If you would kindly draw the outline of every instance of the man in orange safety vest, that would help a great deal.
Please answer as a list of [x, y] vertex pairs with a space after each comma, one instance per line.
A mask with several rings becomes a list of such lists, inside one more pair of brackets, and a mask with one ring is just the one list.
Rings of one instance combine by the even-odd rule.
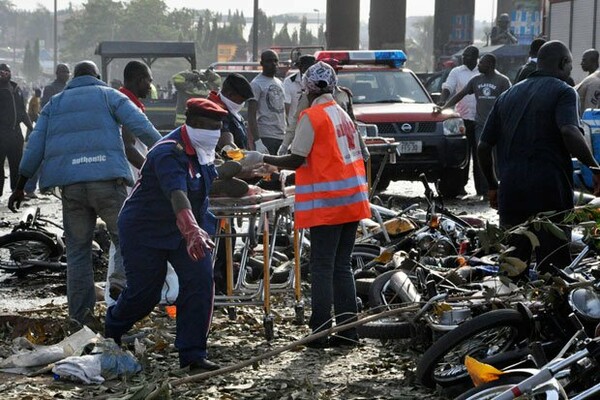
[[[262, 163], [296, 170], [295, 208], [295, 228], [310, 228], [311, 250], [310, 265], [311, 269], [312, 313], [309, 324], [314, 333], [329, 329], [334, 317], [337, 326], [355, 320], [357, 312], [356, 292], [351, 265], [351, 257], [358, 224], [361, 219], [370, 217], [370, 209], [363, 157], [361, 152], [359, 134], [351, 118], [335, 101], [332, 95], [337, 79], [334, 69], [326, 63], [318, 62], [309, 68], [303, 76], [303, 85], [311, 106], [300, 114], [293, 141], [290, 148], [291, 154], [280, 156], [263, 155], [257, 152], [247, 152], [241, 163], [250, 166]], [[309, 343], [309, 347], [350, 346], [358, 344], [357, 329], [348, 329], [336, 335]], [[332, 306], [334, 311], [333, 319], [331, 315]]]

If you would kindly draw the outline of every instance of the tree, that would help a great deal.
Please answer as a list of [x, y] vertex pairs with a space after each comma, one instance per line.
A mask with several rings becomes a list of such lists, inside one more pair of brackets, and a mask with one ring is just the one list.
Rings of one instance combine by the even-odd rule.
[[124, 12], [124, 8], [123, 3], [110, 0], [89, 0], [83, 4], [83, 9], [76, 11], [65, 21], [64, 30], [64, 35], [60, 38], [63, 44], [62, 55], [66, 61], [73, 62], [92, 57], [96, 46], [100, 41], [109, 40], [113, 40], [118, 37], [118, 30], [122, 23], [122, 16]]
[[306, 16], [303, 16], [301, 21], [299, 33], [299, 44], [300, 46], [305, 45], [310, 45], [314, 44], [315, 39], [311, 32], [307, 29], [307, 20]]
[[122, 40], [176, 40], [181, 31], [176, 27], [169, 26], [168, 11], [166, 3], [162, 0], [132, 0], [126, 7], [119, 26], [117, 37]]
[[[259, 9], [257, 19], [258, 17], [258, 48], [263, 49], [271, 47], [273, 43], [274, 31], [275, 31], [274, 24], [272, 18], [266, 16], [265, 12], [261, 9]], [[253, 39], [253, 32], [255, 28], [253, 23], [250, 31], [250, 35], [248, 39], [248, 43], [252, 43]]]
[[14, 11], [14, 6], [12, 2], [8, 0], [0, 0], [0, 47], [4, 47], [8, 44], [11, 38], [10, 27], [14, 25], [11, 21]]
[[23, 59], [23, 73], [29, 82], [33, 82], [38, 80], [41, 69], [39, 61], [39, 40], [36, 40], [33, 49], [32, 49], [29, 41], [26, 42], [25, 51]]
[[410, 68], [416, 71], [432, 71], [434, 66], [433, 63], [433, 16], [424, 16], [426, 17], [421, 17], [411, 25], [410, 36], [406, 38], [406, 48], [409, 58]]
[[292, 45], [297, 46], [299, 43], [299, 39], [298, 30], [296, 29], [294, 29], [293, 33], [292, 31], [291, 39]]
[[273, 39], [273, 43], [278, 46], [292, 46], [293, 44], [290, 36], [288, 30], [288, 24], [289, 23], [285, 22], [282, 27], [280, 31], [275, 35]]
[[318, 28], [317, 44], [320, 45], [324, 45], [325, 41], [325, 35], [324, 28], [324, 24], [320, 24]]
[[169, 29], [177, 32], [183, 41], [194, 41], [195, 37], [196, 28], [194, 23], [196, 19], [196, 11], [186, 8], [176, 9], [166, 15], [166, 23]]

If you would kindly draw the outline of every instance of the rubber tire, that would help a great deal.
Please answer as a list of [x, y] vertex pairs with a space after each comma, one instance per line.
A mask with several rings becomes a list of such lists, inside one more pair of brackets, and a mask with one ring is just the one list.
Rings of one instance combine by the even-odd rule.
[[357, 327], [357, 332], [360, 338], [366, 338], [386, 340], [411, 338], [413, 333], [412, 325], [406, 321], [400, 321], [396, 319], [382, 319], [380, 320], [366, 323]]
[[[427, 387], [434, 388], [437, 383], [443, 386], [451, 386], [465, 381], [469, 379], [468, 372], [463, 374], [443, 380], [434, 378], [434, 371], [438, 363], [443, 357], [457, 346], [467, 341], [473, 336], [492, 328], [503, 327], [510, 327], [516, 330], [516, 339], [521, 340], [527, 337], [529, 333], [529, 324], [527, 324], [524, 317], [518, 311], [509, 309], [502, 310], [493, 310], [478, 316], [460, 325], [455, 329], [444, 335], [438, 340], [424, 353], [419, 361], [416, 372], [416, 376], [417, 382]], [[478, 359], [478, 361], [485, 362], [485, 359]], [[506, 348], [498, 353], [504, 352]]]
[[457, 168], [449, 168], [443, 172], [440, 179], [439, 188], [442, 196], [446, 198], [454, 198], [460, 194], [463, 189], [464, 185], [464, 170]]
[[374, 278], [357, 278], [359, 279], [355, 279], [355, 283], [356, 291], [357, 295], [366, 298], [368, 298], [370, 291], [371, 286], [374, 280]]
[[[383, 273], [377, 277], [375, 279], [371, 285], [369, 292], [369, 308], [372, 308], [375, 313], [380, 312], [383, 310], [382, 306], [384, 306], [381, 296], [381, 292], [386, 284], [398, 273], [406, 276], [404, 271], [398, 270], [391, 270]], [[409, 302], [413, 303], [414, 301], [409, 300], [405, 294], [404, 296], [398, 291], [399, 281], [395, 280], [388, 285], [388, 290], [395, 290], [397, 302], [396, 300], [393, 304], [399, 304]], [[416, 288], [412, 288], [416, 291]]]
[[[454, 400], [467, 400], [490, 399], [494, 398], [504, 391], [530, 377], [531, 377], [531, 374], [521, 373], [513, 373], [515, 374], [501, 375], [497, 380], [486, 383], [474, 388], [470, 389], [459, 396]], [[497, 387], [497, 391], [491, 391]], [[486, 392], [488, 393], [481, 393]]]
[[[2, 254], [1, 250], [10, 245], [20, 242], [35, 242], [38, 247], [43, 250], [43, 254], [36, 259], [39, 261], [53, 261], [58, 259], [62, 254], [62, 248], [56, 244], [55, 240], [49, 236], [43, 233], [34, 231], [17, 231], [0, 237], [0, 254]], [[22, 275], [40, 268], [33, 265], [21, 265], [12, 267], [4, 263], [7, 260], [0, 260], [0, 269], [11, 272], [17, 273]]]
[[378, 313], [384, 309], [380, 307], [384, 305], [380, 296], [381, 292], [386, 284], [389, 280], [392, 275], [397, 271], [391, 270], [383, 273], [376, 277], [372, 283], [370, 287], [369, 294], [369, 300], [368, 305], [370, 309], [373, 309], [373, 312]]
[[358, 260], [364, 265], [380, 255], [383, 248], [375, 245], [361, 244], [356, 244], [351, 254], [351, 263], [352, 271], [355, 272], [361, 267]]

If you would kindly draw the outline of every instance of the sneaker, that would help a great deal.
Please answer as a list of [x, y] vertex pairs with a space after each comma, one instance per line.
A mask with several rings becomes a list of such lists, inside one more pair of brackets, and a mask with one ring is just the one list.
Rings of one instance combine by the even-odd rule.
[[39, 197], [34, 193], [36, 192], [31, 192], [29, 193], [25, 193], [24, 198], [27, 199], [36, 199]]
[[209, 371], [214, 371], [220, 369], [221, 367], [217, 364], [211, 361], [206, 358], [200, 358], [199, 360], [191, 363], [189, 365], [190, 372], [195, 374], [198, 373]]

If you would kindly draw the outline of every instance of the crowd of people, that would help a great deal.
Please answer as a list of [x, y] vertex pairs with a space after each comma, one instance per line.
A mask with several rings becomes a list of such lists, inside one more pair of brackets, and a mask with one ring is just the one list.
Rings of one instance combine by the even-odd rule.
[[[34, 190], [38, 181], [41, 190], [60, 187], [67, 249], [67, 295], [70, 318], [78, 323], [97, 327], [91, 250], [93, 232], [98, 216], [106, 223], [112, 243], [105, 295], [108, 307], [103, 333], [118, 343], [135, 322], [149, 314], [160, 300], [162, 286], [169, 272], [179, 277], [176, 342], [181, 366], [197, 371], [219, 369], [219, 365], [208, 359], [207, 342], [213, 309], [215, 277], [223, 271], [212, 265], [213, 240], [218, 222], [208, 209], [209, 195], [243, 196], [249, 189], [247, 178], [253, 170], [272, 171], [287, 169], [296, 171], [295, 227], [310, 229], [311, 310], [310, 327], [314, 333], [355, 320], [358, 310], [350, 259], [359, 220], [370, 217], [365, 162], [370, 156], [357, 130], [352, 109], [352, 93], [337, 83], [337, 60], [316, 61], [311, 55], [298, 58], [298, 70], [283, 81], [276, 77], [279, 55], [270, 49], [261, 54], [262, 73], [250, 82], [235, 72], [223, 80], [211, 70], [176, 74], [173, 80], [181, 95], [177, 110], [177, 127], [163, 138], [144, 114], [142, 99], [151, 94], [152, 72], [143, 62], [131, 61], [123, 71], [123, 85], [115, 90], [100, 80], [97, 66], [89, 60], [75, 64], [71, 80], [69, 65], [58, 64], [55, 81], [33, 96], [27, 108], [23, 94], [11, 78], [10, 66], [0, 63], [0, 165], [9, 160], [11, 194], [7, 205], [14, 212]], [[571, 155], [594, 171], [595, 194], [600, 194], [600, 168], [583, 138], [580, 121], [581, 109], [597, 107], [600, 91], [597, 50], [585, 51], [581, 65], [590, 75], [574, 88], [570, 76], [573, 58], [562, 42], [536, 39], [514, 85], [496, 67], [496, 58], [469, 45], [462, 54], [463, 64], [453, 69], [444, 84], [439, 109], [454, 107], [465, 122], [477, 194], [488, 198], [491, 206], [499, 210], [501, 226], [512, 227], [543, 211], [573, 209]], [[359, 339], [355, 330], [351, 329], [310, 343], [311, 347], [355, 346]], [[562, 252], [556, 252], [558, 238], [540, 232], [539, 258], [559, 262]], [[187, 82], [203, 80], [209, 90], [196, 93], [185, 88]], [[227, 153], [240, 149], [245, 156], [239, 161], [228, 160]], [[240, 112], [246, 103], [248, 110], [247, 124]], [[27, 128], [27, 146], [20, 128], [21, 123]], [[467, 183], [470, 168], [466, 168], [463, 184]]]

